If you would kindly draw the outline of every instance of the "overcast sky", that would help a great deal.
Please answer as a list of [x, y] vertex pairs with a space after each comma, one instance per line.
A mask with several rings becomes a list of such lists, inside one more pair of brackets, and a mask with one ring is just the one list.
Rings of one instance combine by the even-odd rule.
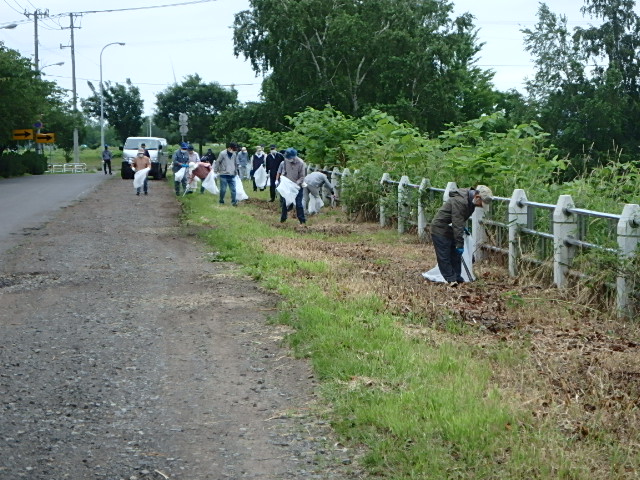
[[[216, 81], [225, 86], [235, 85], [241, 102], [259, 100], [261, 77], [256, 78], [247, 61], [233, 56], [232, 27], [234, 14], [249, 7], [249, 0], [217, 0], [206, 3], [105, 13], [87, 13], [74, 17], [75, 28], [76, 78], [78, 98], [90, 96], [87, 79], [99, 86], [100, 70], [100, 53], [103, 47], [112, 42], [125, 42], [126, 46], [112, 45], [106, 48], [102, 56], [103, 80], [122, 83], [128, 78], [140, 88], [145, 104], [145, 114], [153, 113], [156, 94], [175, 82], [181, 82], [186, 75], [197, 73], [207, 82]], [[34, 58], [34, 18], [27, 19], [23, 12], [48, 11], [50, 18], [43, 18], [39, 23], [39, 61], [47, 79], [56, 81], [62, 88], [72, 90], [71, 48], [60, 49], [60, 45], [70, 45], [70, 12], [85, 12], [93, 10], [115, 10], [184, 3], [184, 0], [111, 0], [102, 2], [86, 0], [0, 0], [0, 27], [12, 23], [20, 23], [15, 29], [0, 29], [0, 39], [7, 47], [20, 51], [23, 56]], [[530, 0], [455, 0], [455, 13], [469, 12], [475, 16], [480, 40], [485, 43], [478, 62], [481, 67], [495, 70], [494, 85], [501, 90], [515, 88], [522, 91], [525, 77], [532, 75], [531, 58], [523, 49], [521, 29], [535, 25], [538, 3]], [[547, 4], [553, 12], [567, 15], [570, 27], [588, 24], [579, 12], [584, 0], [548, 0]], [[45, 66], [65, 61], [63, 66]]]

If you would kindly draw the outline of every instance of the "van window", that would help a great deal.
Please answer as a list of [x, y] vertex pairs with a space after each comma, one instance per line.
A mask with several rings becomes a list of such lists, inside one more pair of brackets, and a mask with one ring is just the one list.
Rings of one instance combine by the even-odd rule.
[[124, 146], [124, 149], [133, 150], [133, 149], [137, 150], [140, 147], [142, 143], [145, 143], [147, 150], [157, 150], [160, 142], [156, 139], [139, 139], [141, 138], [136, 139], [128, 138]]

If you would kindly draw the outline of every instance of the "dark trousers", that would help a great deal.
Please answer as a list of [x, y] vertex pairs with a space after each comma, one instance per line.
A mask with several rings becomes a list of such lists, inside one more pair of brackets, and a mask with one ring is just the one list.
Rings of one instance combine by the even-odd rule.
[[461, 275], [461, 265], [462, 257], [456, 250], [455, 242], [452, 238], [444, 236], [432, 234], [432, 239], [437, 259], [438, 266], [441, 274], [447, 282], [463, 282], [463, 279]]
[[185, 175], [181, 181], [174, 181], [174, 183], [175, 191], [176, 195], [180, 195], [180, 185], [182, 185], [183, 192], [184, 191], [186, 191], [187, 185], [187, 175]]
[[270, 199], [275, 202], [276, 194], [276, 176], [274, 175], [270, 175], [270, 184], [269, 188], [270, 194]]
[[[301, 187], [295, 199], [295, 205], [297, 217], [301, 224], [304, 224], [306, 221], [302, 202], [303, 196], [303, 190]], [[281, 222], [286, 221], [288, 214], [288, 210], [285, 199], [281, 197]]]
[[108, 173], [112, 175], [111, 160], [104, 160], [104, 173], [107, 174], [107, 166], [108, 168]]

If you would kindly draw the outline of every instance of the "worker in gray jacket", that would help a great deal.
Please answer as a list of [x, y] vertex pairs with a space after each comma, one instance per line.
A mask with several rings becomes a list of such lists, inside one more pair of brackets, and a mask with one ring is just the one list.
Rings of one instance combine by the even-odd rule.
[[440, 272], [445, 280], [452, 286], [464, 281], [461, 275], [461, 269], [462, 255], [464, 251], [464, 234], [467, 220], [471, 217], [476, 207], [484, 207], [492, 202], [492, 193], [488, 186], [482, 185], [472, 188], [463, 188], [449, 191], [449, 198], [439, 210], [434, 217], [431, 224], [431, 234]]
[[214, 165], [214, 171], [219, 175], [220, 183], [219, 203], [224, 205], [224, 199], [228, 185], [231, 192], [231, 200], [233, 207], [238, 205], [236, 198], [236, 188], [235, 181], [239, 171], [239, 166], [237, 156], [238, 145], [231, 141], [227, 146], [226, 150], [221, 151]]
[[324, 185], [329, 190], [332, 197], [335, 197], [335, 193], [333, 187], [328, 179], [327, 175], [321, 171], [317, 171], [306, 175], [303, 185], [307, 185], [303, 189], [303, 206], [306, 213], [310, 212], [308, 208], [310, 197], [321, 197], [322, 189]]
[[[297, 184], [300, 188], [295, 198], [295, 202], [296, 214], [300, 224], [304, 225], [306, 222], [302, 201], [303, 197], [303, 189], [302, 185], [305, 179], [306, 165], [298, 156], [298, 151], [294, 148], [287, 148], [284, 154], [285, 159], [281, 164], [278, 172], [277, 181], [280, 181], [280, 176], [284, 176]], [[286, 222], [288, 210], [285, 199], [281, 197], [281, 223]]]

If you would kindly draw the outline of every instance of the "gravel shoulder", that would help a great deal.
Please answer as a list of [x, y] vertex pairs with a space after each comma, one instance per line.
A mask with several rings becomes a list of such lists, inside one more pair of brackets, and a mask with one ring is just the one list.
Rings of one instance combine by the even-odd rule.
[[214, 479], [361, 478], [352, 463], [352, 454], [331, 440], [331, 427], [319, 417], [312, 374], [305, 361], [294, 359], [282, 341], [287, 332], [267, 319], [276, 312], [277, 297], [258, 286], [231, 264], [208, 262], [203, 246], [179, 224], [180, 207], [167, 184], [150, 181], [150, 195], [136, 197], [129, 182], [114, 177], [103, 182], [91, 194], [56, 214], [47, 224], [25, 232], [19, 244], [0, 255], [0, 479]]

